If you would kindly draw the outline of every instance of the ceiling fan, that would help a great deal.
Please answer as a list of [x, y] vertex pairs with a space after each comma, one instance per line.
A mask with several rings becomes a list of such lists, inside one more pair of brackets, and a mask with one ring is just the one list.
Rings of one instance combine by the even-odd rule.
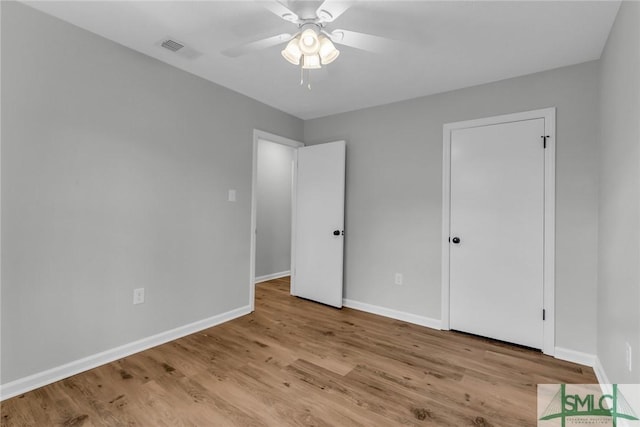
[[336, 29], [329, 31], [326, 26], [331, 24], [352, 6], [353, 2], [327, 0], [322, 2], [316, 1], [273, 1], [260, 1], [264, 7], [284, 20], [296, 25], [299, 30], [293, 34], [284, 33], [224, 50], [222, 54], [231, 57], [236, 57], [281, 44], [287, 43], [281, 53], [284, 58], [292, 64], [301, 66], [301, 71], [317, 69], [332, 62], [339, 56], [340, 52], [333, 43], [372, 52], [380, 52], [389, 49], [393, 41], [378, 36], [342, 29]]

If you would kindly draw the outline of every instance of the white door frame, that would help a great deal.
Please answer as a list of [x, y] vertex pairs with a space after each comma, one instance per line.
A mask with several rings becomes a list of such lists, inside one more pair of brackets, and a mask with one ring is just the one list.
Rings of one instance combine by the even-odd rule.
[[443, 200], [442, 233], [442, 300], [441, 311], [442, 315], [441, 328], [446, 330], [450, 329], [450, 220], [451, 160], [451, 135], [453, 130], [484, 126], [503, 123], [543, 118], [545, 124], [546, 146], [544, 157], [544, 244], [543, 302], [545, 313], [545, 320], [543, 324], [543, 353], [554, 356], [555, 350], [555, 149], [556, 145], [555, 130], [555, 121], [556, 111], [555, 107], [543, 109], [465, 121], [444, 124], [443, 129]]
[[[258, 156], [258, 141], [263, 140], [287, 146], [296, 149], [305, 145], [301, 142], [297, 141], [267, 132], [256, 129], [253, 130], [253, 153], [252, 176], [251, 205], [250, 271], [249, 290], [250, 305], [251, 311], [255, 311], [255, 272], [256, 250], [257, 202], [257, 178]], [[291, 248], [291, 272], [293, 267], [295, 258], [295, 196], [295, 186], [297, 166], [297, 155], [294, 154], [294, 165], [292, 173], [292, 225]]]

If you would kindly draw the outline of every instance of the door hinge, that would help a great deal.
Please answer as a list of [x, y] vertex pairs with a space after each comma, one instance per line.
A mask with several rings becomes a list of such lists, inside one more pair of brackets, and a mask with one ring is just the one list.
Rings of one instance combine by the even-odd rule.
[[542, 311], [542, 319], [543, 321], [546, 320], [546, 311], [544, 308]]
[[549, 135], [544, 135], [540, 137], [543, 139], [543, 148], [546, 149], [547, 145], [547, 138], [551, 138], [550, 137]]

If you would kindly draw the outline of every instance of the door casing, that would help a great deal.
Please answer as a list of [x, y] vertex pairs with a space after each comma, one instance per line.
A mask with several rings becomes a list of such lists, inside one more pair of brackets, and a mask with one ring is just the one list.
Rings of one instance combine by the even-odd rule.
[[443, 193], [442, 236], [442, 259], [441, 328], [446, 330], [450, 329], [450, 215], [451, 167], [451, 135], [453, 130], [470, 128], [532, 119], [543, 118], [545, 130], [546, 142], [546, 148], [544, 154], [544, 249], [543, 300], [545, 312], [545, 319], [543, 323], [543, 353], [554, 356], [555, 350], [555, 149], [556, 145], [555, 130], [555, 121], [556, 111], [555, 107], [542, 109], [445, 124], [443, 128]]

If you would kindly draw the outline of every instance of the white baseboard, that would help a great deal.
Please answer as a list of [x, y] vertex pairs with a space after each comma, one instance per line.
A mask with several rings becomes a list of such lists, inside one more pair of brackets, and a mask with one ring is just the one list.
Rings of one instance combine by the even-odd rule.
[[554, 357], [558, 359], [571, 362], [590, 367], [594, 367], [596, 362], [596, 356], [592, 354], [577, 351], [560, 347], [555, 347], [555, 352]]
[[41, 372], [0, 385], [0, 401], [13, 397], [77, 374], [114, 361], [133, 354], [217, 325], [250, 313], [250, 306], [244, 306], [209, 318], [198, 321], [133, 342], [96, 354]]
[[[595, 374], [601, 389], [603, 395], [613, 395], [613, 385], [610, 381], [598, 356], [595, 356], [595, 359], [593, 367]], [[630, 427], [638, 425], [636, 422], [625, 419], [618, 418], [616, 426], [621, 427]]]
[[439, 320], [413, 314], [395, 310], [379, 306], [369, 304], [348, 299], [343, 299], [343, 305], [346, 307], [362, 311], [411, 323], [435, 329], [441, 329], [441, 321]]
[[[599, 384], [603, 395], [613, 395], [613, 386], [609, 379], [599, 358], [596, 355], [595, 362], [593, 368]], [[635, 422], [629, 420], [623, 419], [618, 419], [616, 423], [617, 427], [629, 427], [637, 425]], [[635, 407], [637, 405], [631, 405]]]
[[[593, 366], [594, 371], [599, 383], [600, 384], [604, 386], [610, 387], [611, 384], [606, 374], [599, 358], [596, 355], [595, 360], [595, 362]], [[608, 392], [611, 390], [605, 390], [604, 391]]]
[[255, 284], [267, 281], [284, 277], [289, 276], [290, 276], [290, 271], [282, 271], [284, 272], [275, 273], [267, 275], [256, 277], [254, 282]]

